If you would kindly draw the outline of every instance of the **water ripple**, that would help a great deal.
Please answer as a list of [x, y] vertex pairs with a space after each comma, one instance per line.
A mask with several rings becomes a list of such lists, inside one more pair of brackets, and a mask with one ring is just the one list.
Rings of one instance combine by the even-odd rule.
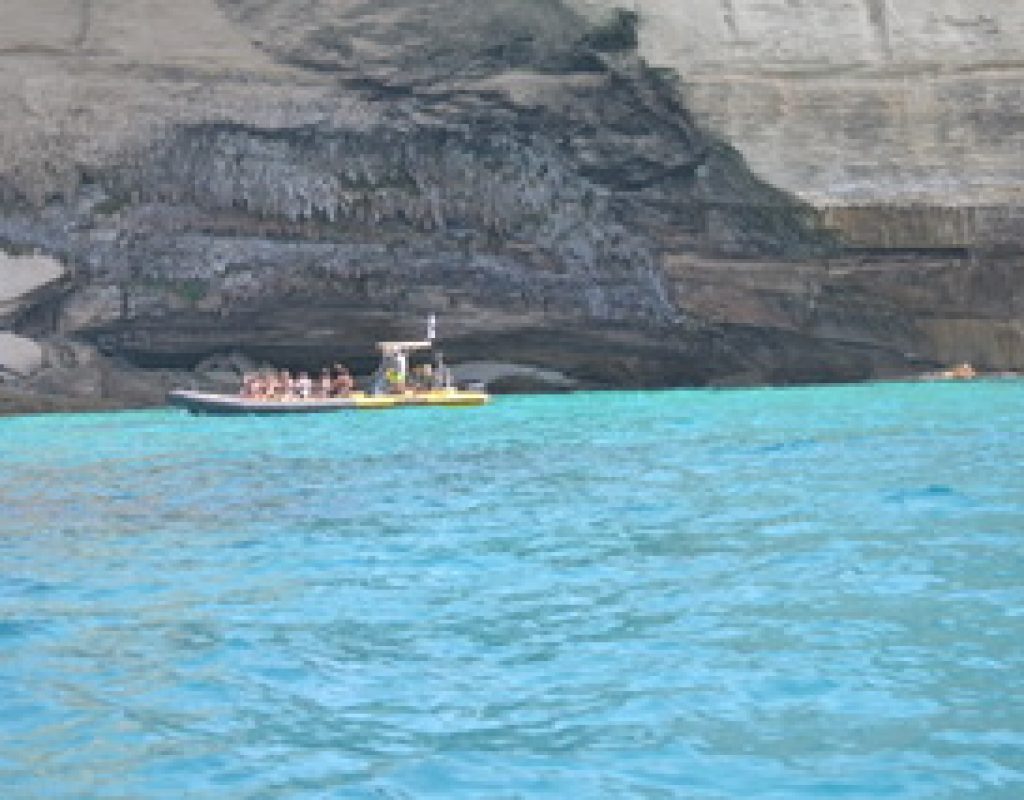
[[502, 399], [489, 409], [277, 419], [194, 419], [172, 411], [0, 420], [0, 774], [4, 797], [134, 797], [1013, 798], [1024, 796], [1024, 577], [1024, 443], [1024, 385], [842, 387], [779, 391], [631, 393]]

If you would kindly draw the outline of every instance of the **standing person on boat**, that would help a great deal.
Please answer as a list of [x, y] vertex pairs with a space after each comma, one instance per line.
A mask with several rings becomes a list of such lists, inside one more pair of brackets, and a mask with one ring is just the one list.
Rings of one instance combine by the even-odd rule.
[[436, 390], [450, 389], [453, 384], [453, 376], [450, 369], [446, 365], [442, 351], [435, 351], [435, 357], [436, 365], [433, 372], [432, 388]]
[[332, 380], [329, 368], [324, 367], [321, 371], [316, 387], [315, 396], [324, 399], [329, 398], [332, 394]]

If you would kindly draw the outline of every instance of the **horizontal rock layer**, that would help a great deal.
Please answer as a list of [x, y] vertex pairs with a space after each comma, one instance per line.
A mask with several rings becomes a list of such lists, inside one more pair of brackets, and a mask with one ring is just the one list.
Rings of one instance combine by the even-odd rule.
[[[992, 209], [1012, 208], [1016, 221], [1012, 229], [994, 232], [1001, 241], [1021, 241], [1024, 207], [1024, 58], [1024, 6], [1018, 3], [993, 3], [988, 0], [770, 0], [756, 3], [745, 0], [635, 0], [647, 23], [641, 29], [641, 52], [653, 64], [679, 71], [689, 107], [744, 154], [757, 175], [811, 202], [833, 208], [854, 206], [854, 215], [837, 214], [836, 221], [855, 220], [851, 241], [887, 248], [906, 208], [913, 207], [918, 240], [945, 240], [949, 208], [988, 215]], [[857, 209], [865, 204], [880, 209], [874, 226]]]

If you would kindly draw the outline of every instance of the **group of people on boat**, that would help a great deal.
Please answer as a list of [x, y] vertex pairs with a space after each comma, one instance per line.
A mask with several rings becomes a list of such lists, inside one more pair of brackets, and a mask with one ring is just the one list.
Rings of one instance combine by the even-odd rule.
[[429, 363], [413, 367], [406, 373], [394, 366], [386, 366], [375, 375], [374, 386], [379, 393], [402, 393], [408, 391], [428, 391], [441, 389], [452, 383], [449, 371], [443, 366], [436, 369]]
[[[246, 399], [261, 400], [303, 400], [340, 398], [349, 397], [355, 389], [355, 381], [348, 368], [341, 364], [335, 364], [333, 368], [323, 368], [317, 376], [303, 370], [294, 375], [287, 369], [276, 370], [272, 369], [244, 375], [239, 396]], [[429, 391], [443, 388], [452, 384], [451, 372], [443, 364], [435, 368], [431, 363], [417, 366], [405, 372], [387, 363], [374, 375], [372, 388], [373, 394], [403, 394], [407, 392]]]
[[263, 371], [244, 375], [240, 391], [240, 396], [247, 399], [264, 400], [298, 400], [348, 397], [355, 388], [355, 382], [349, 370], [343, 364], [335, 364], [333, 368], [323, 368], [317, 377], [312, 376], [304, 370], [293, 376], [288, 369]]

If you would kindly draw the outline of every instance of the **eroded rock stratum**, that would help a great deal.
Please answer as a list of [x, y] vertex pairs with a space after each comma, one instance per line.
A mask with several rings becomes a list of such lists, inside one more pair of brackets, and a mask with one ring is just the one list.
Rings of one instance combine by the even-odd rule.
[[[802, 18], [809, 47], [791, 59], [777, 39], [792, 3], [695, 3], [688, 15], [654, 0], [623, 9], [602, 1], [316, 0], [183, 0], [167, 3], [9, 0], [0, 47], [0, 247], [11, 254], [38, 252], [58, 259], [70, 273], [7, 316], [8, 331], [46, 344], [37, 376], [18, 380], [59, 391], [61, 370], [93, 370], [78, 393], [155, 399], [136, 370], [188, 370], [222, 352], [303, 367], [338, 355], [364, 367], [374, 338], [417, 332], [423, 313], [438, 311], [453, 359], [514, 362], [566, 374], [580, 385], [656, 385], [850, 379], [967, 358], [994, 370], [1024, 366], [1021, 325], [1019, 162], [1013, 162], [1015, 69], [1008, 58], [974, 70], [967, 47], [946, 85], [938, 71], [921, 91], [947, 99], [920, 101], [917, 150], [897, 101], [908, 41], [928, 43], [929, 24], [897, 26], [884, 3], [865, 3], [860, 21], [833, 30], [812, 13]], [[1021, 42], [1019, 13], [987, 12], [998, 43]], [[966, 0], [939, 20], [942, 36], [968, 10]], [[982, 137], [985, 115], [1004, 132]]]

